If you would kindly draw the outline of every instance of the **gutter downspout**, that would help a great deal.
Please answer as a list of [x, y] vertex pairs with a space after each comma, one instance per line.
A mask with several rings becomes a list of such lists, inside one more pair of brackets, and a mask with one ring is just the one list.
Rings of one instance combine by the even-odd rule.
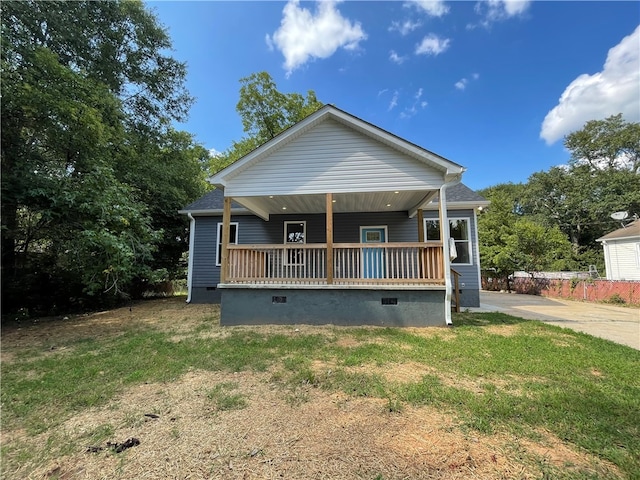
[[450, 245], [450, 233], [446, 200], [446, 188], [456, 185], [461, 182], [461, 177], [458, 178], [441, 186], [439, 193], [439, 199], [441, 234], [442, 235], [443, 247], [444, 274], [445, 278], [445, 321], [447, 326], [453, 326], [451, 316], [451, 305], [452, 287], [451, 274]]
[[191, 303], [192, 291], [193, 265], [195, 237], [195, 219], [189, 211], [187, 215], [190, 220], [189, 237], [189, 246], [188, 265], [187, 280], [188, 294], [187, 298], [186, 303]]

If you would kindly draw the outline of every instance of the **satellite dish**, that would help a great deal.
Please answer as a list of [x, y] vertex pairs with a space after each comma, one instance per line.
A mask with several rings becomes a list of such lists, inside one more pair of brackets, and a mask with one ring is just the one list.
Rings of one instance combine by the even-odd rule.
[[628, 216], [629, 215], [628, 212], [624, 211], [620, 211], [612, 214], [610, 216], [612, 219], [621, 221], [626, 219]]

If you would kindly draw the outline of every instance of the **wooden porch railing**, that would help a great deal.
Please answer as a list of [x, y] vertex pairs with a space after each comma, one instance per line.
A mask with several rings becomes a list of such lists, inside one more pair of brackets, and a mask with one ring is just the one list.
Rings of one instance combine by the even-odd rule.
[[[439, 284], [444, 283], [442, 245], [438, 242], [426, 243], [389, 243], [379, 244], [337, 243], [333, 245], [333, 285], [362, 284], [392, 284], [396, 285]], [[327, 284], [326, 262], [327, 252], [327, 244], [299, 244], [293, 245], [274, 244], [270, 245], [228, 245], [229, 271], [228, 282], [233, 283], [264, 284]]]

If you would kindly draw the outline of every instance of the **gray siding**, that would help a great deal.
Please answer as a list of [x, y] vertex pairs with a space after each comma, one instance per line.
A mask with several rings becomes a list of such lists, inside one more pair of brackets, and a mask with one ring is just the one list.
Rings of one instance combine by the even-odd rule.
[[[220, 293], [217, 288], [220, 278], [220, 267], [216, 265], [217, 233], [217, 225], [222, 222], [222, 217], [197, 216], [195, 220], [195, 229], [193, 269], [192, 276], [192, 303], [220, 303]], [[251, 215], [232, 216], [231, 222], [238, 222], [238, 240], [240, 244], [263, 243], [271, 243], [266, 232], [268, 223], [259, 218]], [[281, 243], [281, 239], [273, 243]]]
[[[215, 265], [217, 224], [223, 222], [221, 217], [204, 217], [196, 217], [192, 294], [192, 303], [220, 303], [220, 292], [217, 288], [220, 277], [220, 268]], [[403, 212], [341, 213], [334, 214], [334, 243], [359, 243], [361, 226], [388, 226], [388, 242], [418, 242], [418, 223], [416, 218], [408, 218], [407, 213]], [[307, 221], [307, 243], [322, 243], [326, 242], [325, 229], [325, 214], [293, 215], [272, 215], [269, 223], [252, 215], [233, 215], [231, 221], [239, 223], [238, 232], [240, 244], [281, 244], [284, 239], [284, 221]], [[479, 292], [477, 256], [477, 246], [474, 242], [476, 227], [472, 210], [449, 211], [449, 218], [465, 217], [470, 219], [472, 257], [474, 264], [467, 266], [452, 265], [461, 274], [460, 282], [465, 284], [462, 290], [461, 307], [470, 307], [479, 306]], [[437, 218], [437, 212], [424, 211], [424, 218]]]
[[[477, 250], [478, 246], [475, 242], [477, 226], [476, 227], [473, 209], [466, 210], [456, 210], [448, 212], [448, 218], [469, 218], [470, 222], [471, 250], [472, 265], [460, 265], [452, 263], [451, 267], [461, 274], [459, 278], [461, 294], [461, 307], [480, 307], [480, 302], [479, 291], [480, 287], [479, 282], [479, 266], [477, 263], [478, 254]], [[424, 219], [438, 219], [438, 212], [435, 211], [424, 211]]]

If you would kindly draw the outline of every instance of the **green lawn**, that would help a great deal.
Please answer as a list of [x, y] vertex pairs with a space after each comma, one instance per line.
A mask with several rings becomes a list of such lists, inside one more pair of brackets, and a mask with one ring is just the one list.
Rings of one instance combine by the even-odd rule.
[[[626, 478], [640, 478], [640, 352], [622, 345], [533, 321], [527, 321], [497, 313], [454, 314], [454, 328], [421, 330], [388, 328], [305, 327], [296, 332], [295, 327], [219, 327], [216, 316], [202, 316], [193, 320], [190, 328], [171, 327], [171, 319], [166, 317], [164, 328], [139, 322], [123, 323], [118, 334], [95, 339], [89, 334], [65, 341], [65, 349], [51, 351], [45, 342], [15, 345], [3, 339], [2, 388], [2, 431], [25, 430], [29, 436], [51, 431], [61, 422], [88, 407], [103, 405], [127, 388], [145, 382], [170, 382], [194, 368], [212, 371], [268, 371], [293, 402], [304, 403], [304, 395], [297, 395], [300, 385], [357, 396], [384, 398], [390, 411], [401, 412], [407, 406], [432, 405], [457, 417], [461, 428], [488, 434], [508, 432], [535, 439], [541, 430], [553, 433], [557, 438], [616, 465]], [[207, 392], [221, 409], [242, 408], [245, 401], [231, 383]], [[424, 366], [425, 374], [408, 381], [384, 376], [385, 368], [404, 364]], [[18, 455], [10, 444], [3, 444], [2, 455]], [[30, 328], [47, 329], [48, 323]]]

